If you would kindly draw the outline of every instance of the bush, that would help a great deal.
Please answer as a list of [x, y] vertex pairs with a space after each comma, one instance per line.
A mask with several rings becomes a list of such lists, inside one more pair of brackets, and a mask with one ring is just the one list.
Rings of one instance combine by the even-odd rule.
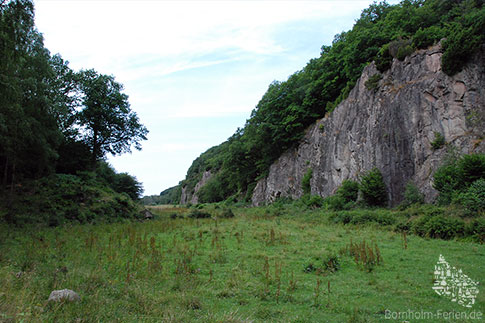
[[458, 169], [460, 174], [460, 178], [464, 186], [468, 186], [480, 179], [485, 179], [485, 154], [468, 154], [470, 155], [465, 155], [460, 158], [457, 164]]
[[454, 218], [442, 216], [437, 216], [429, 219], [425, 224], [426, 236], [433, 238], [450, 239], [463, 235], [465, 227], [464, 222], [461, 220]]
[[437, 150], [441, 148], [445, 143], [445, 139], [443, 135], [439, 132], [434, 132], [434, 136], [435, 136], [434, 140], [431, 142], [431, 146], [433, 150]]
[[485, 177], [476, 181], [464, 192], [459, 195], [456, 201], [463, 206], [467, 210], [467, 215], [472, 216], [479, 216], [484, 214], [485, 210]]
[[325, 201], [322, 197], [318, 195], [314, 195], [310, 196], [309, 195], [305, 195], [302, 199], [303, 203], [308, 207], [313, 208], [319, 208], [323, 206]]
[[[453, 201], [459, 201], [467, 195], [464, 195], [460, 197], [474, 182], [485, 177], [485, 154], [471, 154], [457, 158], [452, 156], [447, 158], [444, 164], [438, 168], [433, 176], [433, 187], [440, 192], [438, 200], [439, 204], [449, 204]], [[475, 190], [479, 190], [481, 188], [476, 186]]]
[[344, 180], [339, 188], [338, 187], [337, 194], [338, 196], [342, 197], [345, 203], [358, 201], [357, 200], [358, 198], [359, 186], [358, 182], [350, 180]]
[[377, 70], [382, 73], [389, 69], [391, 67], [393, 58], [390, 53], [389, 50], [389, 44], [385, 44], [379, 51], [377, 55], [375, 62]]
[[345, 208], [346, 203], [344, 198], [338, 194], [333, 196], [328, 197], [324, 200], [324, 204], [328, 210], [333, 210], [335, 211], [344, 210]]
[[375, 210], [373, 211], [363, 210], [361, 211], [354, 211], [356, 212], [349, 223], [354, 224], [363, 224], [370, 223], [374, 222], [383, 225], [393, 225], [396, 221], [395, 217], [388, 211], [382, 211], [382, 212]]
[[365, 83], [365, 88], [366, 86], [367, 90], [375, 92], [378, 90], [379, 86], [379, 82], [382, 78], [382, 76], [380, 73], [376, 73], [370, 77], [369, 78]]
[[211, 214], [207, 212], [197, 209], [193, 209], [188, 215], [189, 218], [197, 219], [210, 218], [211, 218]]
[[386, 206], [388, 200], [387, 193], [387, 189], [385, 184], [381, 172], [376, 168], [374, 168], [362, 176], [360, 183], [359, 188], [362, 194], [362, 198], [365, 203], [369, 206]]
[[410, 182], [408, 182], [405, 189], [404, 195], [404, 199], [402, 203], [402, 206], [406, 207], [411, 205], [414, 204], [423, 204], [424, 202], [424, 196], [414, 183]]
[[441, 27], [437, 26], [431, 26], [427, 28], [419, 28], [413, 37], [413, 47], [420, 49], [426, 48], [435, 44], [445, 36], [445, 32]]
[[313, 174], [313, 170], [310, 168], [309, 168], [303, 177], [302, 182], [302, 188], [304, 195], [310, 194], [311, 192], [311, 179]]
[[467, 236], [471, 236], [474, 240], [478, 242], [483, 243], [485, 242], [485, 218], [481, 217], [483, 218], [476, 219], [472, 221], [466, 226], [465, 231], [465, 232]]
[[414, 52], [414, 48], [410, 45], [405, 45], [407, 46], [400, 47], [396, 55], [396, 58], [401, 61], [403, 61], [406, 57], [410, 55]]

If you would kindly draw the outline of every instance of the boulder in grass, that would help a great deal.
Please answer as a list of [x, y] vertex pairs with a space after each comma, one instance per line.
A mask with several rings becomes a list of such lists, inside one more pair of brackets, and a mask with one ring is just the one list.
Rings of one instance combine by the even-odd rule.
[[62, 289], [64, 290], [56, 290], [52, 291], [48, 299], [48, 301], [52, 301], [56, 302], [63, 301], [78, 301], [80, 300], [80, 296], [75, 292], [71, 290], [67, 289]]
[[154, 218], [153, 214], [147, 209], [144, 209], [144, 210], [140, 212], [140, 215], [146, 220], [150, 220]]

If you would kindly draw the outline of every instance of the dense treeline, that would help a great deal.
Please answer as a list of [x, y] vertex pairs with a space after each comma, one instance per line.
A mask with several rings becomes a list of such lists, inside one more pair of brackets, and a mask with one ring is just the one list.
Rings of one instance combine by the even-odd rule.
[[301, 138], [306, 128], [319, 118], [330, 112], [347, 96], [366, 65], [374, 60], [382, 73], [389, 68], [394, 58], [402, 60], [416, 49], [425, 48], [443, 39], [442, 45], [444, 52], [442, 59], [443, 71], [451, 75], [459, 71], [473, 54], [485, 43], [485, 9], [483, 0], [406, 0], [397, 5], [390, 5], [385, 2], [375, 3], [363, 11], [352, 30], [336, 35], [331, 46], [323, 46], [320, 57], [311, 60], [302, 70], [295, 73], [285, 81], [272, 83], [252, 113], [246, 124], [224, 143], [205, 152], [195, 161], [188, 171], [186, 179], [180, 184], [191, 192], [204, 171], [210, 170], [214, 175], [198, 194], [200, 202], [213, 202], [229, 199], [249, 199], [256, 182], [267, 174], [270, 165], [286, 150], [296, 145]]
[[[140, 142], [146, 139], [147, 130], [139, 121], [137, 115], [130, 108], [127, 95], [123, 93], [123, 86], [111, 76], [100, 74], [93, 70], [72, 71], [60, 55], [53, 55], [44, 47], [42, 34], [36, 29], [34, 22], [34, 6], [31, 0], [0, 1], [0, 184], [0, 202], [2, 207], [0, 217], [16, 223], [21, 217], [25, 223], [30, 220], [44, 222], [43, 213], [57, 213], [56, 224], [61, 217], [82, 220], [90, 217], [91, 210], [83, 206], [91, 204], [91, 199], [102, 197], [106, 200], [119, 201], [127, 206], [126, 201], [139, 198], [142, 188], [135, 178], [125, 173], [119, 175], [103, 161], [107, 153], [118, 154], [130, 151], [131, 147], [140, 148]], [[86, 211], [77, 217], [76, 205], [64, 206], [52, 202], [67, 192], [72, 193], [70, 197], [64, 195], [64, 199], [78, 204], [77, 209]], [[91, 187], [91, 193], [71, 190], [77, 185]], [[72, 211], [70, 215], [60, 215], [66, 208]]]

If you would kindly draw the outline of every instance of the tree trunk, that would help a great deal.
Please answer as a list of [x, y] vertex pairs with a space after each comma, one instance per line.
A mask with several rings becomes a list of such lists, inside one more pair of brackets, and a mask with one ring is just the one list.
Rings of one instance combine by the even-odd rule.
[[91, 166], [93, 171], [95, 170], [96, 166], [97, 159], [99, 147], [98, 138], [98, 131], [97, 129], [93, 129], [93, 141], [92, 146], [93, 144], [92, 159], [92, 164]]

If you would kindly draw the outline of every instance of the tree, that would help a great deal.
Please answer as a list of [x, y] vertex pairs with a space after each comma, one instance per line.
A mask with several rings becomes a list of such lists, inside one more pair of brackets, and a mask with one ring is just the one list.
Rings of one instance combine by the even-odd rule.
[[103, 157], [108, 153], [116, 155], [131, 151], [133, 145], [137, 151], [141, 149], [141, 141], [146, 139], [148, 131], [139, 121], [137, 114], [130, 109], [127, 95], [122, 93], [123, 87], [121, 84], [116, 82], [113, 76], [98, 74], [96, 71], [92, 70], [84, 70], [78, 73], [78, 79], [81, 95], [82, 108], [78, 115], [78, 121], [81, 128], [80, 134], [91, 149], [92, 166], [94, 166], [97, 160]]
[[362, 176], [360, 183], [360, 190], [362, 194], [362, 198], [365, 203], [370, 206], [385, 206], [387, 202], [387, 189], [383, 179], [383, 177], [379, 169], [374, 168]]

